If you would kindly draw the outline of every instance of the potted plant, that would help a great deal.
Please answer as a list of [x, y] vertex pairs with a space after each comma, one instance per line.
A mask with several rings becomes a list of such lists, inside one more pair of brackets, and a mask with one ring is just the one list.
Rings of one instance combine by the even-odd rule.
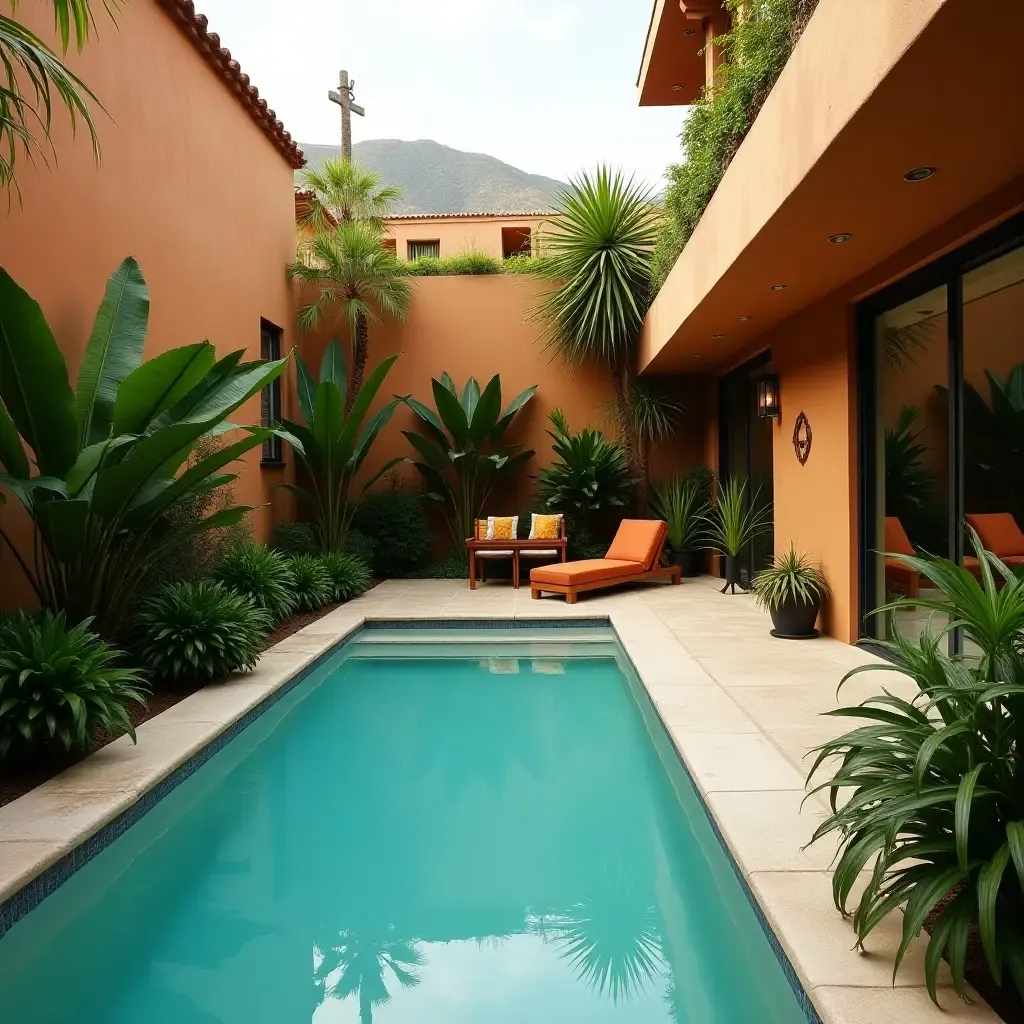
[[684, 577], [692, 577], [701, 574], [704, 553], [700, 546], [704, 536], [705, 519], [708, 509], [705, 489], [699, 480], [689, 474], [672, 478], [655, 485], [652, 501], [652, 510], [657, 517], [665, 521], [668, 527], [667, 549], [670, 561], [680, 567]]
[[815, 624], [822, 601], [829, 593], [829, 587], [819, 565], [811, 561], [807, 554], [798, 554], [792, 544], [786, 553], [776, 557], [772, 565], [757, 574], [752, 583], [752, 589], [757, 603], [769, 611], [775, 628], [770, 632], [775, 637], [787, 639], [804, 639], [818, 636]]
[[759, 504], [760, 489], [755, 490], [748, 503], [746, 481], [733, 477], [724, 482], [719, 482], [716, 499], [705, 517], [706, 528], [705, 533], [709, 547], [725, 555], [725, 585], [722, 589], [722, 593], [731, 588], [733, 594], [737, 585], [743, 590], [747, 589], [741, 581], [738, 557], [741, 551], [757, 537], [769, 531], [771, 527], [771, 504]]

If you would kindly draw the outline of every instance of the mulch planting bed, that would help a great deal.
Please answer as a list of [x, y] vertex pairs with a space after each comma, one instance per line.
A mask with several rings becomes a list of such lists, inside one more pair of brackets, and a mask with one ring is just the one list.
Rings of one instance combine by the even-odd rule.
[[[22, 758], [9, 758], [0, 768], [0, 806], [7, 804], [82, 760], [91, 753], [123, 734], [102, 732], [96, 734], [92, 751], [77, 751], [69, 753], [57, 750]], [[157, 686], [147, 698], [146, 707], [132, 702], [128, 708], [134, 727], [139, 725], [173, 706], [201, 688], [202, 684], [196, 686], [172, 688], [163, 685]], [[315, 611], [300, 613], [279, 623], [268, 636], [263, 647], [263, 651], [278, 643], [337, 608], [340, 604], [331, 604]]]

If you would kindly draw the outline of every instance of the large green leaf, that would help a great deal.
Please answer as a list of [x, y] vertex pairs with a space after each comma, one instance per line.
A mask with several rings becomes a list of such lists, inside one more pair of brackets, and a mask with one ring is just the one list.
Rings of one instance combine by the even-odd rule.
[[250, 398], [257, 394], [283, 372], [288, 360], [287, 356], [281, 360], [264, 362], [241, 363], [216, 388], [210, 389], [196, 405], [180, 418], [179, 422], [199, 422], [212, 424], [220, 421]]
[[121, 383], [115, 398], [112, 425], [114, 434], [140, 434], [149, 427], [154, 418], [180, 401], [201, 381], [215, 364], [215, 347], [206, 341], [173, 349], [147, 361], [130, 373]]
[[474, 377], [470, 377], [464, 387], [460, 400], [468, 422], [472, 422], [481, 393], [479, 384]]
[[[357, 441], [349, 463], [349, 471], [353, 476], [358, 472], [381, 430], [390, 421], [398, 404], [398, 400], [392, 400], [373, 415], [367, 422]], [[391, 460], [390, 466], [402, 461], [401, 457]]]
[[151, 420], [146, 433], [152, 433], [166, 426], [184, 421], [190, 417], [193, 410], [209, 396], [223, 386], [241, 367], [245, 349], [236, 350], [217, 360], [197, 382], [179, 399]]
[[445, 427], [459, 447], [464, 446], [469, 437], [469, 428], [466, 415], [456, 395], [437, 379], [431, 381], [433, 395], [437, 412]]
[[353, 447], [365, 417], [392, 366], [398, 357], [398, 353], [388, 357], [375, 367], [367, 376], [349, 411], [339, 442], [339, 450], [347, 452]]
[[147, 333], [149, 309], [149, 291], [137, 262], [128, 256], [109, 278], [80, 367], [76, 389], [76, 406], [80, 447], [98, 443], [108, 438], [113, 420], [114, 405], [119, 386], [141, 363]]
[[500, 439], [507, 429], [517, 412], [521, 409], [530, 401], [539, 388], [535, 385], [526, 389], [513, 398], [500, 417], [491, 435], [494, 440]]
[[347, 367], [342, 347], [337, 337], [333, 337], [327, 345], [322, 359], [320, 371], [320, 382], [329, 380], [334, 382], [344, 397], [347, 391]]
[[497, 422], [501, 409], [501, 387], [499, 375], [495, 375], [488, 383], [475, 406], [469, 422], [469, 434], [472, 441], [479, 444], [489, 437]]
[[312, 427], [315, 406], [317, 383], [309, 369], [302, 358], [297, 356], [297, 386], [300, 410], [307, 426]]
[[39, 471], [42, 475], [62, 477], [75, 460], [78, 448], [73, 393], [69, 384], [66, 363], [38, 304], [0, 268], [0, 396], [21, 436], [33, 451]]
[[38, 506], [37, 517], [39, 527], [49, 549], [56, 558], [63, 562], [72, 562], [81, 554], [84, 541], [85, 528], [89, 512], [89, 502], [85, 499], [77, 499], [48, 501]]
[[313, 426], [313, 435], [320, 452], [332, 460], [344, 423], [344, 397], [333, 380], [320, 381], [317, 390], [316, 403]]
[[435, 411], [410, 395], [396, 396], [418, 416], [428, 428], [437, 442], [445, 446], [449, 443], [442, 423]]
[[27, 478], [31, 475], [29, 461], [16, 426], [4, 406], [0, 402], [0, 461], [11, 475], [21, 478]]

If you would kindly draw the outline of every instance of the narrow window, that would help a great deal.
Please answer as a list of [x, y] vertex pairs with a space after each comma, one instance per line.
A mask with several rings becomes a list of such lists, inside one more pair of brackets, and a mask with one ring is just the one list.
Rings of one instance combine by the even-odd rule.
[[[266, 427], [279, 425], [281, 415], [281, 378], [277, 377], [261, 391], [261, 425]], [[281, 329], [265, 320], [261, 320], [260, 337], [261, 358], [269, 361], [281, 359]], [[261, 465], [283, 466], [283, 443], [280, 437], [275, 435], [264, 441], [262, 446]]]
[[396, 240], [395, 238], [384, 238], [381, 242], [382, 249], [389, 251], [393, 254], [395, 254], [397, 249]]
[[407, 254], [410, 261], [422, 258], [439, 258], [440, 252], [440, 244], [439, 240], [424, 240], [419, 241], [409, 241], [407, 244]]

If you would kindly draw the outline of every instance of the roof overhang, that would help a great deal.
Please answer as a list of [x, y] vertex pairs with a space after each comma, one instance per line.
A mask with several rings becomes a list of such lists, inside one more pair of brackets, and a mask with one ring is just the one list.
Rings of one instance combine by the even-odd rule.
[[[1024, 122], [1024, 91], [1020, 90], [1018, 42], [1024, 35], [1024, 7], [993, 0], [922, 0], [894, 5], [890, 0], [822, 0], [696, 229], [653, 304], [644, 324], [639, 366], [647, 372], [673, 372], [713, 366], [756, 346], [758, 335], [867, 272], [992, 194], [1014, 194], [1024, 203], [1024, 134], [1006, 128]], [[907, 171], [925, 164], [938, 168], [933, 177], [912, 184], [903, 179]], [[828, 237], [845, 231], [853, 236], [846, 244], [829, 244]]]
[[642, 62], [637, 81], [639, 106], [667, 106], [693, 104], [699, 97], [706, 81], [705, 26], [710, 20], [716, 35], [725, 30], [728, 20], [720, 0], [655, 0], [647, 35]]

